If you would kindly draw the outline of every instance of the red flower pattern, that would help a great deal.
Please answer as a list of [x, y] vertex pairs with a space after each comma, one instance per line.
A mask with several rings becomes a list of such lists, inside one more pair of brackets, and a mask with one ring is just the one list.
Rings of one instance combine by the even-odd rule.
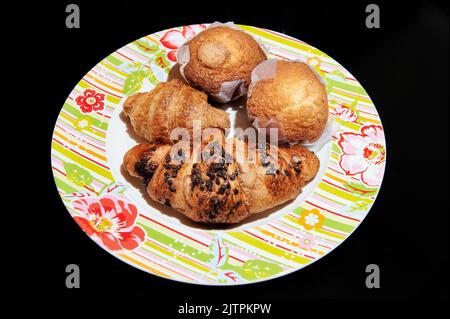
[[74, 200], [72, 204], [78, 215], [73, 217], [80, 226], [90, 237], [103, 246], [110, 250], [116, 251], [124, 249], [127, 250], [132, 250], [138, 247], [145, 239], [145, 233], [141, 227], [135, 225], [137, 214], [137, 210], [135, 206], [122, 200], [110, 195], [106, 195], [98, 198], [92, 197]]
[[177, 54], [178, 50], [186, 41], [205, 29], [207, 28], [202, 24], [197, 25], [183, 26], [182, 31], [176, 30], [169, 30], [161, 37], [160, 41], [165, 48], [171, 49], [167, 54], [168, 59], [174, 62], [178, 61], [177, 60]]
[[349, 122], [357, 123], [358, 117], [358, 116], [352, 109], [347, 106], [343, 105], [339, 105], [335, 110], [334, 112], [336, 116], [337, 116], [344, 121]]
[[91, 89], [86, 89], [83, 93], [83, 95], [79, 95], [76, 99], [76, 103], [80, 106], [81, 111], [84, 113], [89, 113], [93, 111], [98, 111], [103, 109], [104, 107], [104, 102], [105, 94], [97, 93], [95, 90]]

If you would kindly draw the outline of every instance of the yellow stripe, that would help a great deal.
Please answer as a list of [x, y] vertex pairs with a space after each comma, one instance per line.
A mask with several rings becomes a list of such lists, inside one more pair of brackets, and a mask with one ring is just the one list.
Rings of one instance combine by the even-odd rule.
[[118, 89], [118, 88], [108, 84], [105, 82], [101, 80], [99, 76], [94, 76], [90, 74], [90, 72], [86, 74], [87, 77], [91, 79], [98, 85], [109, 88], [120, 94], [123, 94], [122, 88], [120, 89]]
[[[227, 234], [247, 244], [262, 250], [275, 256], [284, 258], [288, 261], [290, 261], [301, 264], [305, 264], [310, 262], [310, 260], [306, 258], [297, 255], [283, 250], [260, 240], [241, 231], [242, 232], [230, 232]], [[294, 258], [289, 258], [286, 256], [291, 256]]]
[[379, 124], [382, 123], [378, 120], [371, 119], [366, 117], [359, 116], [359, 119], [363, 122], [370, 122], [375, 124]]
[[107, 68], [113, 72], [113, 73], [117, 73], [117, 74], [122, 76], [123, 78], [127, 78], [129, 74], [123, 71], [116, 66], [112, 64], [112, 65], [109, 64], [111, 63], [106, 60], [104, 60], [100, 62], [101, 65]]
[[313, 47], [306, 44], [301, 43], [270, 33], [269, 33], [258, 28], [253, 27], [244, 25], [239, 25], [241, 28], [259, 36], [290, 46], [299, 50], [304, 51], [310, 52], [314, 54], [318, 54], [331, 59], [330, 57], [319, 50]]
[[[341, 239], [345, 238], [346, 237], [339, 234], [337, 234], [330, 232], [329, 232], [321, 228], [319, 229], [314, 229], [314, 231], [336, 238]], [[289, 215], [287, 215], [284, 217], [293, 223], [303, 227], [299, 221], [298, 218], [295, 218]], [[325, 213], [322, 212], [322, 213], [325, 217]]]
[[315, 230], [319, 233], [329, 236], [337, 238], [342, 240], [345, 239], [345, 235], [342, 235], [334, 233], [327, 231], [322, 228], [321, 228], [317, 230]]
[[338, 197], [341, 197], [354, 202], [358, 201], [360, 199], [359, 196], [355, 196], [350, 193], [344, 191], [332, 186], [325, 183], [326, 182], [321, 182], [318, 184], [318, 188], [334, 195]]
[[[67, 114], [66, 113], [66, 112], [69, 113], [68, 111], [64, 110], [60, 113], [60, 116], [64, 118], [70, 122], [73, 127], [75, 127], [75, 122], [77, 122], [77, 119], [74, 120], [74, 119]], [[99, 137], [101, 139], [96, 139], [100, 142], [105, 142], [103, 141], [106, 135], [105, 134], [92, 129], [85, 129], [85, 131], [87, 130], [91, 133]]]
[[344, 96], [350, 99], [357, 99], [361, 101], [363, 101], [367, 103], [371, 103], [372, 101], [368, 97], [356, 94], [357, 93], [349, 93], [343, 89], [342, 89], [338, 87], [336, 88], [340, 90], [336, 90], [333, 86], [331, 90], [329, 93], [329, 95], [333, 95], [333, 92], [335, 95], [339, 95]]
[[209, 268], [200, 265], [191, 261], [183, 256], [176, 254], [172, 253], [166, 249], [164, 249], [157, 245], [151, 242], [147, 241], [146, 240], [145, 245], [163, 254], [171, 257], [175, 257], [180, 260], [180, 261], [193, 267], [201, 271], [209, 271]]
[[139, 261], [127, 255], [123, 254], [117, 254], [121, 257], [141, 267], [147, 270], [156, 275], [158, 275], [167, 278], [173, 278], [167, 274], [162, 272]]
[[330, 178], [338, 182], [343, 184], [347, 182], [347, 181], [336, 176], [329, 173], [325, 172], [325, 176]]
[[79, 144], [73, 140], [72, 140], [69, 138], [68, 138], [61, 133], [55, 130], [55, 135], [56, 135], [65, 141], [74, 146], [75, 146], [79, 147], [77, 148], [89, 154], [94, 156], [103, 161], [106, 163], [107, 162], [107, 158], [95, 152], [94, 152], [83, 145]]
[[111, 181], [113, 181], [114, 180], [112, 175], [110, 171], [105, 169], [90, 161], [76, 154], [72, 151], [66, 149], [53, 140], [52, 142], [52, 148], [56, 151], [60, 153], [69, 158], [83, 167], [93, 171]]

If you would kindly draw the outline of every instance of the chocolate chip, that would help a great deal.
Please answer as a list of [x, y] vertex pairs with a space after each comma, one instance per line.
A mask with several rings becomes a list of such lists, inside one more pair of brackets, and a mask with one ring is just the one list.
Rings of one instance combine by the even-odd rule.
[[176, 188], [172, 186], [170, 186], [169, 189], [171, 192], [176, 192]]
[[287, 176], [291, 176], [291, 174], [289, 170], [285, 169], [284, 170], [284, 174]]
[[239, 191], [236, 187], [233, 191], [234, 195], [238, 195], [239, 193]]
[[172, 180], [168, 179], [167, 182], [167, 183], [169, 186], [173, 184]]
[[170, 207], [171, 207], [170, 201], [167, 197], [164, 202], [164, 205]]
[[205, 187], [204, 186], [200, 186], [200, 190], [203, 191], [205, 190]]
[[220, 202], [220, 200], [216, 197], [212, 197], [210, 200], [210, 204], [213, 206], [218, 206]]
[[235, 179], [235, 175], [233, 172], [229, 177], [231, 181], [234, 181]]

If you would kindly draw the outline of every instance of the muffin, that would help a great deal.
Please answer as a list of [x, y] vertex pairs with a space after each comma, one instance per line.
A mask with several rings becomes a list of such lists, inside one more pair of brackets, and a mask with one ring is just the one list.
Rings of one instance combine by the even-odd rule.
[[250, 82], [252, 70], [260, 63], [266, 59], [266, 54], [258, 42], [251, 36], [245, 32], [229, 25], [219, 24], [215, 24], [194, 37], [184, 44], [179, 53], [179, 60], [181, 73], [190, 85], [207, 93], [216, 100], [222, 102], [227, 102], [247, 93], [247, 89]]
[[296, 61], [268, 60], [257, 66], [253, 72], [247, 102], [248, 113], [255, 127], [278, 128], [279, 139], [290, 143], [303, 142], [314, 142], [321, 136], [327, 124], [328, 116], [328, 105], [326, 88], [319, 75], [305, 63]]

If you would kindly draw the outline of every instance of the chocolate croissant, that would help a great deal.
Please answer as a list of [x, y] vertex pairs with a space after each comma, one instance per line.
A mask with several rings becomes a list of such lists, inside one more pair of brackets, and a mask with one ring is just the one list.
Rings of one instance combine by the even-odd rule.
[[[296, 197], [306, 183], [314, 178], [319, 168], [319, 160], [316, 155], [300, 145], [277, 147], [267, 144], [265, 150], [257, 149], [253, 152], [250, 144], [243, 142], [243, 156], [238, 157], [237, 141], [234, 137], [235, 146], [228, 152], [229, 147], [223, 147], [223, 143], [217, 141], [201, 144], [195, 148], [190, 147], [188, 156], [186, 149], [174, 150], [175, 146], [155, 143], [139, 144], [128, 151], [124, 157], [124, 167], [130, 175], [142, 179], [148, 194], [152, 199], [178, 210], [194, 221], [209, 223], [238, 223], [250, 215], [281, 204]], [[272, 151], [279, 152], [276, 161]]]
[[173, 143], [170, 135], [173, 129], [178, 128], [185, 128], [192, 131], [194, 120], [198, 120], [202, 128], [218, 128], [223, 129], [231, 127], [228, 114], [224, 111], [213, 107], [207, 102], [207, 95], [184, 84], [179, 80], [175, 79], [168, 82], [160, 82], [152, 91], [144, 93], [139, 92], [132, 95], [124, 102], [123, 108], [124, 114], [128, 117], [135, 132], [149, 141], [169, 144]]

